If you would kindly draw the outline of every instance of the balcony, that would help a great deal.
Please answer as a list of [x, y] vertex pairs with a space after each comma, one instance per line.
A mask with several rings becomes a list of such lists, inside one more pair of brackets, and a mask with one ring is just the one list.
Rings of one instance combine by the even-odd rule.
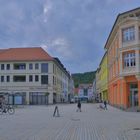
[[127, 67], [123, 68], [122, 73], [122, 75], [125, 75], [136, 74], [136, 66], [132, 66], [134, 67]]

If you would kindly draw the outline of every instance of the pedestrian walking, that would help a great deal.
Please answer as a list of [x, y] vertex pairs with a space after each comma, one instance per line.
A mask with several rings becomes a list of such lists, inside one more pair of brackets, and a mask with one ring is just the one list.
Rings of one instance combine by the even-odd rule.
[[104, 109], [108, 110], [107, 109], [107, 101], [105, 99], [104, 104]]
[[80, 99], [77, 104], [77, 112], [80, 111], [81, 113], [81, 104]]

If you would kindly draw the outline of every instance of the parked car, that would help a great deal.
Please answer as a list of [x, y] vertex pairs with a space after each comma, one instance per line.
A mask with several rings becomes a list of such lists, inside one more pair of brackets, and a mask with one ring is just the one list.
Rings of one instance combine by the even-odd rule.
[[75, 99], [73, 98], [71, 98], [70, 103], [75, 103]]

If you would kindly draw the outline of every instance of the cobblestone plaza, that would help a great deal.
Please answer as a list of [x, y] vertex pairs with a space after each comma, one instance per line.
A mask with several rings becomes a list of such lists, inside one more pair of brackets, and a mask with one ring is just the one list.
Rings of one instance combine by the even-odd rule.
[[76, 104], [67, 104], [63, 105], [58, 105], [60, 117], [53, 117], [53, 113], [55, 106], [52, 105], [48, 106], [24, 106], [26, 107], [16, 109], [15, 115], [4, 114], [0, 116], [0, 140], [133, 140], [140, 140], [140, 120], [139, 113], [125, 112], [112, 107], [108, 105], [108, 110], [102, 110], [98, 109], [99, 104], [82, 104], [82, 112], [76, 112]]

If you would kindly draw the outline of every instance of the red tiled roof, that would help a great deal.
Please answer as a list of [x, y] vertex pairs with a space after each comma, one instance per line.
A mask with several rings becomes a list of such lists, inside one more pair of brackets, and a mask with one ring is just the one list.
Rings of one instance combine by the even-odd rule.
[[8, 49], [0, 49], [0, 53], [1, 53], [7, 50]]
[[45, 50], [40, 47], [35, 47], [33, 48], [12, 48], [0, 50], [0, 61], [35, 61], [44, 60], [51, 61], [49, 60], [54, 60], [53, 57], [50, 56]]

